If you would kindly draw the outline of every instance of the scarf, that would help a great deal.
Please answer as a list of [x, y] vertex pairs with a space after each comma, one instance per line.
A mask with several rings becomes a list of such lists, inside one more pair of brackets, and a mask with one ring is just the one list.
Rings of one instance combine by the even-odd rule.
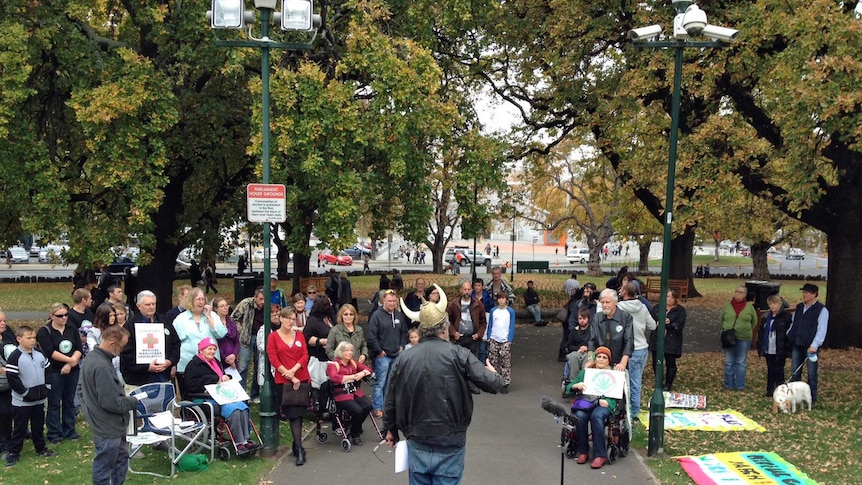
[[216, 374], [221, 381], [223, 373], [215, 358], [209, 361], [203, 354], [199, 352], [198, 354], [199, 358], [211, 368]]
[[735, 312], [737, 317], [739, 316], [741, 312], [745, 307], [747, 303], [745, 300], [739, 301], [735, 299], [731, 299], [731, 304]]

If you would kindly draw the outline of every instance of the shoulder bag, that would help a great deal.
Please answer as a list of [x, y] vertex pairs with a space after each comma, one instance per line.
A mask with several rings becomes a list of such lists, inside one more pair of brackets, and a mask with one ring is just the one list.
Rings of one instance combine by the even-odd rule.
[[734, 322], [733, 327], [730, 329], [722, 331], [720, 337], [721, 344], [724, 349], [733, 347], [737, 345], [738, 340], [736, 335], [735, 328], [738, 318]]

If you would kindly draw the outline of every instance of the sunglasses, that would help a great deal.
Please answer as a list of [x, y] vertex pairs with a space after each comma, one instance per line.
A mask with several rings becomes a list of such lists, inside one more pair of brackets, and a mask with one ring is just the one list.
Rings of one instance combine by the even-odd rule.
[[341, 315], [346, 316], [354, 316], [355, 314], [351, 312], [345, 312]]
[[308, 295], [314, 295], [318, 293], [315, 291], [310, 291], [306, 293], [310, 294]]
[[66, 318], [68, 317], [68, 313], [63, 313], [65, 314], [54, 314], [51, 316], [58, 318]]
[[388, 289], [384, 291], [384, 295], [395, 294], [397, 294], [396, 290], [390, 289]]

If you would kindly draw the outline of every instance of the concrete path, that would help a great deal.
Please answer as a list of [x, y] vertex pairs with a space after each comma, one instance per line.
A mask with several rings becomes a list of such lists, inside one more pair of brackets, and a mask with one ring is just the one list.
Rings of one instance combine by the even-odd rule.
[[[561, 483], [560, 427], [551, 415], [539, 407], [539, 400], [543, 394], [560, 401], [560, 384], [562, 365], [556, 361], [557, 348], [561, 335], [560, 327], [526, 327], [516, 329], [516, 340], [513, 346], [513, 378], [509, 395], [492, 395], [484, 393], [474, 397], [475, 412], [468, 432], [466, 466], [462, 483], [474, 485], [543, 484]], [[355, 447], [348, 454], [341, 451], [338, 440], [331, 432], [329, 441], [321, 446], [312, 434], [304, 443], [307, 453], [307, 463], [300, 467], [295, 466], [293, 456], [286, 452], [268, 478], [274, 485], [351, 483], [360, 484], [403, 484], [409, 482], [406, 473], [394, 475], [394, 455], [389, 447], [381, 446], [377, 453], [386, 463], [380, 463], [370, 451], [376, 445], [369, 421], [365, 423], [365, 446]], [[577, 465], [573, 459], [565, 459], [564, 483], [604, 483], [643, 484], [658, 483], [641, 459], [646, 450], [633, 450], [629, 455], [599, 470], [591, 470], [588, 465]], [[644, 433], [643, 428], [637, 425], [635, 433]]]

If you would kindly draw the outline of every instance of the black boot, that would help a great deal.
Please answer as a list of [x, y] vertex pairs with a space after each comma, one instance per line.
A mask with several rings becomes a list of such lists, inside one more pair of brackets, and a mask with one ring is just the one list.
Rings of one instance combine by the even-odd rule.
[[677, 369], [667, 369], [666, 380], [664, 387], [664, 390], [670, 392], [677, 373]]
[[296, 463], [295, 461], [296, 466], [300, 466], [304, 464], [305, 462], [306, 454], [304, 448], [300, 447], [299, 446], [296, 456]]

